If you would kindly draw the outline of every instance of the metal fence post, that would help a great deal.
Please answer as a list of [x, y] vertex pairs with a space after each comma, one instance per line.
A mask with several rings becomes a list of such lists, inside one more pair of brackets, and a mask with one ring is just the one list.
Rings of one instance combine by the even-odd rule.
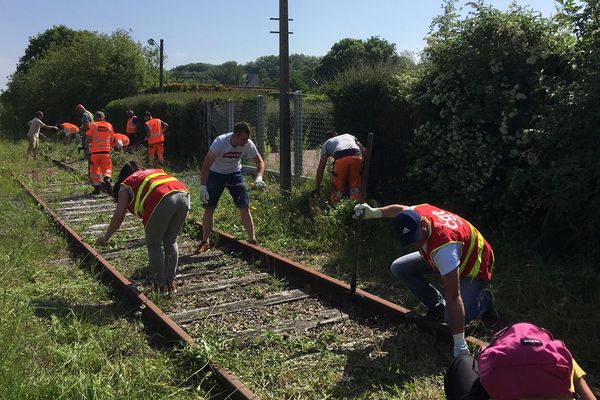
[[303, 172], [303, 96], [301, 92], [298, 91], [293, 93], [294, 105], [294, 154], [294, 174], [297, 181], [302, 178]]
[[227, 102], [227, 108], [228, 128], [229, 132], [233, 132], [234, 122], [234, 102], [232, 99], [228, 99]]
[[205, 132], [206, 138], [207, 148], [209, 147], [212, 141], [212, 111], [211, 102], [212, 101], [208, 100], [204, 102], [205, 112]]
[[258, 95], [256, 98], [256, 105], [257, 109], [256, 120], [256, 135], [257, 147], [259, 152], [264, 159], [265, 156], [265, 139], [264, 132], [265, 128], [264, 121], [264, 101], [262, 95]]

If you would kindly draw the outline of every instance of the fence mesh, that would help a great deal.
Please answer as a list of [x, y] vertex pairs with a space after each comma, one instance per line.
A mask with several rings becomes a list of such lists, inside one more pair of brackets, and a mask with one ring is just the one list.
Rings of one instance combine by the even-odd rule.
[[[234, 122], [244, 121], [248, 122], [255, 133], [253, 140], [256, 144], [265, 161], [267, 170], [280, 171], [280, 122], [279, 103], [278, 99], [273, 97], [258, 96], [252, 100], [244, 100], [210, 101], [205, 104], [207, 108], [206, 118], [209, 129], [208, 136], [209, 143], [219, 135], [232, 131]], [[289, 95], [290, 109], [290, 120], [292, 175], [296, 177], [303, 176], [314, 177], [318, 166], [320, 155], [320, 149], [325, 139], [327, 130], [333, 129], [333, 108], [331, 102], [325, 99], [317, 99], [298, 93]], [[251, 160], [243, 160], [244, 164], [252, 164]]]

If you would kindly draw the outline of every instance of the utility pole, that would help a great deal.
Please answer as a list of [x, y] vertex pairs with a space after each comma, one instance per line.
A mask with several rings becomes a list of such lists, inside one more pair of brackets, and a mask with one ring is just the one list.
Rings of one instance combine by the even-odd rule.
[[164, 58], [163, 54], [164, 50], [164, 43], [163, 39], [160, 39], [160, 71], [159, 78], [160, 94], [164, 93], [164, 72], [163, 74], [164, 66], [163, 68]]
[[271, 20], [279, 20], [279, 31], [271, 31], [271, 33], [279, 33], [279, 56], [280, 78], [279, 103], [280, 105], [280, 189], [287, 192], [291, 192], [291, 155], [290, 128], [289, 85], [289, 39], [288, 35], [293, 33], [289, 32], [288, 23], [291, 19], [288, 19], [288, 0], [279, 0], [279, 18], [271, 18]]

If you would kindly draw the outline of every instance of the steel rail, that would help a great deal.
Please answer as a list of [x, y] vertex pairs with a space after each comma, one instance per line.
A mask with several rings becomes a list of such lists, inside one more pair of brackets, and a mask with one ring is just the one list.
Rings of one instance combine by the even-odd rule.
[[[161, 334], [161, 340], [171, 345], [182, 345], [187, 346], [195, 343], [192, 337], [178, 325], [130, 281], [124, 276], [76, 232], [37, 195], [20, 180], [15, 173], [11, 171], [12, 176], [22, 187], [44, 210], [67, 236], [77, 249], [93, 259], [98, 264], [102, 267], [102, 277], [110, 283], [115, 290], [123, 294], [132, 302], [135, 307], [140, 309], [145, 326], [153, 331]], [[222, 386], [230, 393], [228, 397], [241, 400], [258, 400], [259, 398], [239, 380], [239, 378], [229, 371], [213, 363], [208, 364]]]

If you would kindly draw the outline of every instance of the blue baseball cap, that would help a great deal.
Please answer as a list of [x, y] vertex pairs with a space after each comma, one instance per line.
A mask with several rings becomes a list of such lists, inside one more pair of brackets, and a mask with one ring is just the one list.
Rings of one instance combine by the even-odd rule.
[[408, 209], [399, 213], [394, 220], [394, 227], [398, 236], [400, 243], [404, 246], [406, 246], [414, 243], [421, 239], [421, 228], [420, 230], [421, 217], [419, 213], [412, 209]]

